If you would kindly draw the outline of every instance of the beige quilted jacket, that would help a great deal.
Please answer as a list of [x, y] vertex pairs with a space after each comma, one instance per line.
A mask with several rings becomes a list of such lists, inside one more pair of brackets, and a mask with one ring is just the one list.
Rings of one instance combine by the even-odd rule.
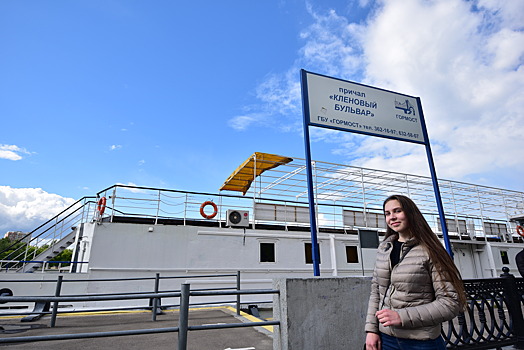
[[[391, 272], [390, 255], [393, 245], [391, 240], [396, 240], [398, 236], [389, 236], [378, 248], [375, 268], [373, 277], [365, 328], [366, 332], [382, 333], [401, 338], [424, 340], [437, 338], [441, 332], [441, 323], [449, 320], [457, 316], [460, 310], [456, 292], [451, 283], [442, 279], [435, 269], [425, 249], [411, 240], [402, 245], [400, 261]], [[398, 312], [402, 322], [401, 326], [394, 326], [385, 327], [380, 324], [374, 314], [379, 309], [385, 308], [394, 310]]]

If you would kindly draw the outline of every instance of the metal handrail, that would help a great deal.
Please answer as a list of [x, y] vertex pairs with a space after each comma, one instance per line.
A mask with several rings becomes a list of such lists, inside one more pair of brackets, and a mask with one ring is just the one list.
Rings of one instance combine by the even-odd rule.
[[160, 292], [156, 293], [137, 293], [112, 295], [114, 294], [99, 295], [66, 296], [0, 296], [0, 303], [11, 302], [57, 302], [100, 301], [121, 300], [144, 299], [161, 298], [176, 297], [180, 297], [180, 292]]
[[[508, 274], [509, 269], [505, 268], [502, 278], [471, 280], [464, 281], [468, 298], [467, 311], [445, 325], [442, 334], [449, 349], [490, 349], [515, 344], [521, 348], [524, 344], [524, 322], [521, 309], [524, 303], [524, 279], [515, 277]], [[35, 301], [60, 302], [86, 300], [159, 299], [170, 297], [181, 297], [180, 306], [179, 327], [150, 330], [146, 333], [136, 333], [144, 330], [114, 332], [88, 333], [75, 335], [71, 338], [70, 335], [14, 338], [0, 339], [0, 343], [87, 338], [109, 336], [113, 336], [167, 332], [179, 332], [179, 349], [184, 349], [187, 344], [187, 331], [195, 330], [275, 325], [279, 325], [281, 321], [270, 321], [241, 324], [203, 325], [192, 326], [188, 325], [189, 296], [247, 295], [260, 294], [279, 294], [279, 290], [264, 289], [260, 290], [252, 289], [231, 291], [227, 290], [189, 290], [189, 284], [183, 284], [180, 292], [165, 292], [153, 293], [114, 295], [66, 296], [44, 297], [0, 297], [0, 302], [11, 301]], [[59, 307], [55, 303], [55, 310]]]
[[[253, 197], [231, 194], [202, 192], [186, 191], [126, 185], [113, 185], [101, 191], [96, 195], [109, 194], [117, 208], [125, 208], [126, 215], [152, 218], [156, 220], [173, 218], [173, 214], [168, 207], [185, 207], [184, 211], [176, 211], [180, 214], [179, 218], [184, 220], [191, 219], [199, 219], [198, 209], [201, 203], [208, 199], [196, 200], [187, 197], [184, 203], [183, 196], [177, 196], [183, 202], [166, 202], [161, 199], [161, 194], [169, 197], [166, 193], [173, 193], [211, 198], [220, 198], [216, 202], [220, 207], [219, 212], [222, 213], [226, 209], [251, 209], [255, 215], [252, 220], [253, 224], [271, 223], [269, 224], [281, 223], [286, 226], [292, 225], [299, 226], [307, 226], [307, 223], [290, 221], [286, 219], [271, 220], [258, 217], [255, 204], [275, 204], [283, 207], [290, 206], [297, 206], [307, 208], [310, 204], [305, 200], [293, 199], [281, 197], [262, 196], [258, 194]], [[324, 200], [315, 204], [320, 208], [325, 208], [325, 211], [319, 210], [319, 214], [323, 214], [325, 218], [324, 223], [320, 222], [318, 227], [327, 227], [347, 229], [348, 225], [343, 221], [343, 211], [348, 210], [362, 212], [365, 216], [371, 213], [381, 214], [381, 207], [369, 206], [365, 208], [353, 202], [335, 201]], [[471, 238], [489, 239], [495, 238], [505, 242], [508, 238], [503, 234], [485, 232], [485, 228], [479, 220], [502, 225], [506, 225], [506, 219], [500, 218], [488, 218], [481, 215], [463, 214], [459, 212], [451, 213], [446, 214], [446, 220], [463, 219], [471, 220], [467, 227], [468, 232], [461, 232], [458, 239], [467, 239], [466, 234]], [[438, 213], [431, 211], [427, 208], [421, 208], [422, 211], [435, 231], [438, 232]], [[152, 205], [146, 207], [130, 203], [130, 201], [150, 201]], [[134, 196], [118, 194], [118, 188], [135, 192]], [[507, 234], [515, 239], [520, 239], [508, 225]], [[238, 205], [232, 202], [222, 201], [222, 199], [244, 201], [244, 205]], [[215, 219], [203, 221], [213, 222], [222, 221], [223, 217], [219, 216]], [[367, 223], [363, 226], [358, 225], [354, 227], [368, 227]], [[472, 225], [474, 225], [474, 231], [470, 231]], [[341, 209], [335, 212], [333, 208]], [[187, 213], [195, 215], [188, 217]]]
[[[28, 302], [36, 302], [43, 301], [50, 302], [85, 301], [117, 300], [138, 299], [160, 299], [164, 297], [181, 297], [178, 327], [161, 328], [104, 332], [99, 332], [55, 335], [22, 337], [4, 338], [0, 338], [0, 344], [7, 343], [34, 342], [41, 341], [64, 340], [107, 337], [150, 334], [173, 332], [179, 332], [178, 343], [178, 349], [183, 350], [187, 349], [187, 331], [233, 328], [265, 326], [274, 325], [279, 325], [280, 321], [270, 321], [239, 323], [208, 325], [188, 325], [189, 296], [196, 296], [236, 295], [267, 294], [279, 294], [280, 290], [248, 290], [226, 291], [190, 291], [190, 284], [183, 284], [180, 292], [172, 293], [149, 293], [140, 295], [134, 294], [130, 294], [115, 296], [83, 296], [73, 297], [69, 296], [41, 297], [28, 297], [0, 296], [0, 303], [9, 301]], [[56, 317], [55, 313], [52, 317]]]
[[[25, 235], [21, 238], [17, 240], [0, 252], [0, 254], [5, 252], [7, 251], [16, 245], [16, 244], [21, 242], [28, 237], [32, 237], [32, 238], [31, 241], [37, 238], [47, 231], [47, 230], [41, 233], [34, 237], [31, 236], [40, 229], [50, 223], [54, 221], [63, 214], [72, 208], [77, 204], [88, 199], [93, 199], [96, 197], [87, 196], [83, 197], [60, 212], [52, 218], [42, 224], [30, 232]], [[84, 203], [83, 207], [87, 203]], [[72, 214], [72, 213], [68, 215], [68, 216]]]
[[[56, 279], [32, 280], [2, 280], [2, 282], [31, 283], [31, 282], [44, 283], [56, 283], [54, 296], [25, 297], [9, 298], [8, 301], [17, 302], [35, 302], [34, 310], [30, 314], [16, 313], [7, 314], [3, 313], [4, 316], [11, 315], [21, 316], [26, 315], [37, 318], [47, 314], [53, 314], [50, 327], [54, 327], [54, 323], [58, 312], [58, 302], [61, 301], [58, 297], [63, 297], [74, 298], [66, 301], [74, 302], [89, 301], [104, 301], [119, 300], [119, 296], [126, 295], [131, 296], [142, 296], [137, 298], [129, 297], [125, 300], [136, 299], [144, 299], [143, 295], [154, 293], [180, 293], [180, 290], [171, 291], [159, 290], [160, 280], [216, 278], [223, 277], [234, 277], [236, 281], [236, 287], [197, 289], [196, 292], [205, 291], [213, 293], [218, 290], [240, 290], [241, 273], [238, 270], [236, 273], [224, 274], [191, 275], [169, 276], [160, 276], [159, 272], [153, 277], [102, 278], [94, 279], [89, 279], [89, 282], [113, 282], [146, 281], [152, 280], [155, 281], [154, 292], [114, 293], [105, 293], [89, 294], [90, 299], [86, 300], [80, 300], [85, 295], [66, 295], [62, 294], [62, 288], [65, 283], [72, 283], [76, 282], [85, 283], [86, 279], [64, 279], [64, 275], [58, 275]], [[149, 307], [142, 306], [114, 308], [110, 310], [116, 310], [125, 309], [129, 310], [136, 309], [152, 309], [153, 313], [153, 319], [155, 319], [157, 310], [160, 306], [157, 298], [149, 297], [151, 301]], [[239, 315], [240, 309], [240, 297], [238, 294], [236, 301], [226, 301], [229, 303], [236, 303], [237, 312]], [[44, 307], [52, 302], [56, 304], [53, 312], [49, 312], [49, 307]], [[107, 311], [109, 308], [95, 309], [90, 308], [89, 311]], [[7, 302], [0, 295], [0, 304]], [[164, 307], [174, 306], [178, 305], [164, 305]], [[68, 312], [80, 312], [85, 310]], [[94, 298], [104, 298], [97, 300]], [[19, 298], [25, 298], [24, 300]]]
[[[193, 218], [200, 218], [197, 208], [201, 202], [193, 200], [187, 196], [213, 197], [231, 200], [246, 201], [244, 208], [250, 208], [254, 211], [255, 202], [268, 204], [275, 203], [284, 206], [290, 205], [303, 206], [307, 208], [308, 204], [306, 200], [301, 201], [296, 197], [293, 201], [289, 198], [264, 196], [257, 195], [253, 198], [232, 194], [174, 190], [141, 186], [119, 185], [113, 185], [97, 193], [97, 197], [83, 197], [61, 212], [3, 250], [0, 254], [10, 249], [29, 237], [33, 237], [25, 249], [31, 245], [37, 245], [44, 240], [60, 239], [69, 226], [73, 226], [80, 222], [89, 222], [89, 215], [84, 215], [80, 218], [73, 216], [92, 204], [97, 204], [92, 200], [104, 194], [113, 199], [107, 206], [107, 211], [111, 210], [110, 220], [115, 215], [149, 217], [158, 220], [162, 218], [170, 219], [174, 216], [184, 220], [189, 219], [188, 214], [196, 214]], [[342, 229], [346, 228], [343, 218], [343, 210], [363, 211], [364, 215], [375, 212], [379, 213], [381, 208], [372, 206], [359, 207], [356, 202], [332, 201], [319, 201], [318, 208], [326, 208], [323, 213], [326, 217], [324, 225], [328, 227], [338, 227]], [[492, 238], [484, 230], [483, 222], [487, 220], [494, 223], [506, 224], [504, 219], [489, 219], [476, 215], [456, 213], [448, 213], [447, 218], [465, 218], [476, 222], [474, 232], [467, 232], [478, 238]], [[124, 198], [130, 197], [140, 201], [149, 201], [157, 203], [150, 208], [142, 208], [131, 205], [126, 206]], [[115, 194], [119, 188], [131, 191], [143, 191], [142, 195], [150, 193], [151, 197], [143, 198], [139, 195], [133, 196], [119, 196]], [[18, 252], [12, 253], [10, 260], [35, 260], [31, 257], [23, 256], [21, 248]], [[304, 227], [305, 223], [295, 222], [290, 222], [286, 219], [283, 223], [287, 228], [290, 224]], [[233, 203], [223, 203], [220, 199], [221, 208], [233, 208], [239, 207]], [[171, 213], [169, 206], [184, 207], [183, 211], [177, 210], [179, 215]], [[179, 198], [182, 202], [167, 202], [162, 200], [162, 195], [172, 199]], [[430, 223], [434, 221], [436, 226], [435, 214], [427, 211], [425, 215], [431, 216]], [[266, 220], [255, 217], [252, 222], [264, 223]], [[113, 205], [115, 200], [123, 202], [118, 207]], [[223, 217], [219, 216], [215, 219], [209, 221], [222, 221]], [[76, 221], [66, 225], [66, 221], [71, 218]], [[54, 227], [60, 227], [55, 238]], [[330, 208], [340, 208], [341, 212], [332, 210]], [[517, 234], [507, 231], [513, 238]], [[176, 197], [169, 194], [180, 194]], [[502, 240], [507, 238], [496, 236]], [[149, 214], [148, 210], [155, 211]], [[158, 216], [162, 213], [168, 215]], [[78, 208], [79, 203], [84, 203]], [[323, 226], [321, 221], [318, 226]], [[365, 171], [359, 167], [359, 171]]]
[[[8, 260], [35, 260], [35, 256], [28, 256], [30, 246], [36, 247], [46, 243], [52, 244], [63, 237], [69, 228], [90, 221], [90, 206], [97, 203], [92, 200], [104, 195], [111, 199], [107, 204], [105, 217], [95, 215], [96, 221], [112, 221], [117, 214], [126, 217], [153, 218], [157, 224], [159, 220], [182, 219], [186, 225], [187, 220], [198, 220], [221, 225], [225, 221], [222, 215], [225, 209], [247, 209], [253, 211], [252, 225], [265, 224], [283, 225], [287, 230], [290, 226], [307, 227], [309, 223], [287, 218], [287, 206], [294, 206], [307, 208], [309, 203], [297, 197], [272, 193], [273, 189], [281, 184], [276, 184], [269, 175], [268, 181], [264, 182], [271, 191], [262, 196], [260, 191], [252, 197], [233, 194], [186, 191], [127, 185], [114, 185], [98, 192], [96, 197], [84, 197], [6, 248], [1, 253], [13, 248], [17, 244], [31, 237], [31, 241], [9, 255]], [[348, 198], [346, 191], [339, 202], [333, 194], [341, 191], [338, 181], [343, 178], [328, 175], [342, 170], [336, 168], [325, 170], [325, 182], [316, 190], [325, 194], [318, 193], [318, 214], [325, 217], [319, 223], [319, 229], [332, 228], [346, 231], [364, 227], [384, 230], [370, 225], [366, 217], [371, 214], [379, 214], [382, 208], [375, 203], [371, 205], [361, 204], [358, 198], [359, 194], [355, 192], [355, 198]], [[491, 214], [490, 209], [484, 208], [485, 213], [472, 213], [469, 207], [464, 214], [457, 210], [455, 204], [455, 211], [448, 212], [445, 220], [468, 220], [466, 227], [467, 232], [461, 232], [457, 239], [493, 239], [509, 242], [521, 242], [522, 238], [514, 232], [514, 227], [507, 223], [505, 218], [499, 217], [488, 218]], [[220, 215], [211, 220], [202, 219], [198, 213], [200, 204], [209, 198], [214, 199], [220, 206]], [[282, 209], [286, 215], [273, 219], [260, 216], [263, 211], [257, 210], [257, 204], [275, 205], [275, 211]], [[438, 231], [437, 214], [428, 206], [420, 208], [434, 229]], [[348, 210], [364, 215], [364, 223], [346, 222], [345, 214]], [[379, 179], [384, 176], [400, 176], [396, 173], [375, 171], [374, 180]], [[368, 186], [379, 186], [371, 180], [369, 183], [363, 183], [362, 192]], [[301, 189], [300, 178], [297, 177], [294, 189]], [[490, 224], [496, 224], [494, 230], [504, 229], [505, 233], [492, 231]], [[371, 171], [369, 169], [355, 168], [357, 172]], [[524, 197], [523, 193], [504, 190]], [[411, 176], [413, 183], [417, 183], [418, 177]], [[118, 189], [125, 190], [123, 195], [117, 194]], [[356, 182], [354, 179], [347, 179], [348, 183]], [[148, 203], [142, 206], [132, 202]], [[135, 195], [125, 195], [129, 191]], [[480, 186], [470, 185], [478, 189]], [[331, 190], [332, 183], [335, 187]], [[458, 198], [458, 194], [453, 195]]]
[[[232, 273], [228, 274], [218, 274], [196, 275], [191, 275], [169, 276], [159, 276], [160, 279], [184, 279], [199, 278], [222, 277], [236, 277], [238, 273]], [[156, 277], [138, 277], [116, 278], [107, 278], [89, 279], [89, 282], [115, 282], [122, 281], [145, 280], [155, 280]], [[2, 279], [3, 282], [15, 282], [19, 283], [34, 282], [43, 283], [47, 282], [51, 282], [56, 283], [58, 279], [53, 279], [43, 280], [39, 279], [31, 280], [10, 280]], [[83, 279], [68, 278], [63, 280], [63, 283], [68, 282], [87, 282]]]
[[[88, 220], [87, 215], [84, 215], [85, 211], [94, 202], [90, 201], [95, 197], [83, 197], [72, 204], [53, 217], [22, 237], [15, 241], [0, 252], [0, 254], [7, 252], [20, 243], [25, 243], [17, 249], [11, 252], [4, 260], [19, 261], [32, 261], [35, 256], [28, 256], [29, 249], [33, 246], [35, 255], [38, 247], [46, 242], [52, 245], [64, 237], [66, 232], [70, 232], [71, 227], [78, 225]], [[24, 267], [26, 263], [22, 262], [22, 266], [18, 266], [12, 267], [18, 269]], [[31, 237], [29, 241], [26, 240]]]

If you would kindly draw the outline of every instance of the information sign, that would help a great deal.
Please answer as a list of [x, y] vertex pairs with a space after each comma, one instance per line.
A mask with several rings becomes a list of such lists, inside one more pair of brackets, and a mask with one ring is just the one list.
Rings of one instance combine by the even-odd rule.
[[307, 122], [310, 125], [331, 128], [418, 143], [426, 143], [423, 132], [419, 100], [415, 97], [410, 96], [338, 79], [303, 71], [303, 81], [306, 85], [307, 93], [307, 99], [305, 107]]
[[449, 254], [453, 257], [446, 224], [438, 183], [422, 110], [419, 98], [313, 73], [302, 70], [301, 74], [304, 120], [304, 135], [306, 159], [306, 171], [307, 175], [314, 276], [320, 276], [320, 258], [317, 241], [317, 231], [311, 162], [309, 125], [376, 136], [417, 143], [425, 145], [439, 214], [445, 246]]

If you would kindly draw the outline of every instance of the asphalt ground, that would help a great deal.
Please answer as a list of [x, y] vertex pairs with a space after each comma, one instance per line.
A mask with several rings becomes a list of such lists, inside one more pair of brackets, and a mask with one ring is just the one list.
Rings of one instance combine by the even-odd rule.
[[[177, 310], [167, 310], [161, 315], [157, 315], [157, 321], [152, 321], [152, 313], [145, 311], [120, 313], [91, 313], [59, 315], [54, 328], [50, 328], [50, 317], [46, 316], [35, 322], [21, 322], [20, 318], [6, 317], [0, 317], [0, 338], [24, 337], [63, 334], [100, 332], [177, 327], [179, 315]], [[54, 340], [33, 342], [0, 344], [0, 348], [35, 350], [57, 350], [142, 349], [160, 350], [167, 349], [178, 349], [178, 332], [173, 332], [156, 334], [116, 336], [88, 339]], [[232, 350], [236, 349], [249, 350], [273, 350], [272, 327], [243, 327], [236, 328], [188, 331], [187, 350]], [[243, 313], [239, 317], [233, 308], [225, 307], [218, 308], [189, 309], [189, 325], [219, 324], [264, 321]]]

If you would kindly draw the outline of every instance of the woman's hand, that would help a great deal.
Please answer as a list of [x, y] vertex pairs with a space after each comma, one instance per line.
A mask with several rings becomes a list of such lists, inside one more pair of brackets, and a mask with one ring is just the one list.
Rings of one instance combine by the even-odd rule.
[[379, 334], [368, 332], [366, 336], [366, 350], [381, 350], [381, 342]]
[[375, 315], [380, 323], [385, 327], [390, 326], [400, 326], [401, 324], [401, 320], [399, 314], [395, 311], [388, 309], [384, 309], [377, 311]]

